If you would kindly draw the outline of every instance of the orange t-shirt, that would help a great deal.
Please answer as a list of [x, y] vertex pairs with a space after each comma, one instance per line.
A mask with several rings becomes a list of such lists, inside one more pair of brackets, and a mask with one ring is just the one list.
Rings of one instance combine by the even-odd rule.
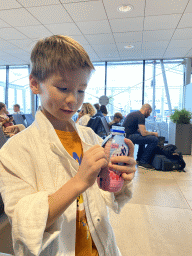
[[[76, 234], [75, 255], [78, 256], [98, 256], [98, 252], [94, 243], [91, 236], [88, 225], [86, 217], [86, 213], [84, 208], [83, 199], [83, 195], [81, 194], [77, 199], [77, 205], [76, 226]], [[83, 151], [82, 147], [81, 140], [76, 131], [72, 132], [61, 131], [59, 130], [55, 130], [61, 142], [66, 150], [79, 164], [80, 166], [82, 159], [83, 155]]]

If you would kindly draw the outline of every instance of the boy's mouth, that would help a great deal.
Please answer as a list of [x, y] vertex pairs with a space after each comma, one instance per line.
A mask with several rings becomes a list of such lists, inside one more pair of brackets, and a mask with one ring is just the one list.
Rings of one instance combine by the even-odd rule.
[[73, 113], [75, 111], [70, 110], [66, 110], [60, 109], [65, 113]]

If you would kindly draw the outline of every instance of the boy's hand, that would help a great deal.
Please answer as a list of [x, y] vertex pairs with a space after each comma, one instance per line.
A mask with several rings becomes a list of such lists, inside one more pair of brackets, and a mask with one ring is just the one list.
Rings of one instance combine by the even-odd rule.
[[104, 151], [104, 150], [105, 149], [98, 145], [95, 145], [85, 152], [83, 157], [82, 160], [81, 164], [75, 177], [79, 179], [80, 183], [82, 180], [82, 183], [85, 188], [85, 190], [93, 185], [101, 169], [102, 168], [106, 167], [108, 164], [107, 157]]
[[[126, 144], [127, 144], [129, 149], [129, 153], [128, 156], [117, 156], [113, 157], [110, 159], [111, 161], [108, 166], [120, 172], [122, 172], [122, 177], [126, 183], [130, 182], [134, 177], [136, 170], [136, 162], [134, 158], [134, 145], [131, 140], [125, 138], [124, 140]], [[115, 163], [122, 163], [125, 165], [118, 165]]]

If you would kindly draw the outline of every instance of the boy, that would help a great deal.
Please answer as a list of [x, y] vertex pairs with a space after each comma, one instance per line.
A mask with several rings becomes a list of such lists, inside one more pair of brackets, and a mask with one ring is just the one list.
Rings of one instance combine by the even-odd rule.
[[121, 255], [117, 247], [112, 229], [109, 222], [106, 205], [112, 208], [115, 212], [119, 213], [121, 208], [131, 197], [131, 181], [134, 177], [135, 167], [135, 161], [133, 157], [134, 146], [130, 140], [124, 139], [130, 148], [130, 157], [114, 157], [110, 165], [121, 161], [124, 166], [113, 165], [115, 169], [123, 172], [122, 176], [125, 181], [122, 191], [116, 194], [103, 191], [98, 188], [96, 179], [101, 169], [108, 165], [107, 159], [104, 150], [101, 146], [102, 140], [89, 128], [77, 125], [71, 120], [72, 115], [79, 109], [83, 102], [85, 90], [92, 71], [94, 68], [85, 50], [75, 41], [69, 37], [59, 36], [52, 36], [38, 42], [31, 53], [32, 70], [29, 77], [31, 90], [35, 94], [39, 94], [41, 99], [41, 110], [37, 111], [34, 123], [24, 131], [9, 140], [0, 151], [0, 190], [5, 206], [5, 211], [12, 225], [12, 234], [15, 256], [37, 255], [44, 256], [61, 256], [66, 255], [74, 256], [87, 255], [112, 256]]

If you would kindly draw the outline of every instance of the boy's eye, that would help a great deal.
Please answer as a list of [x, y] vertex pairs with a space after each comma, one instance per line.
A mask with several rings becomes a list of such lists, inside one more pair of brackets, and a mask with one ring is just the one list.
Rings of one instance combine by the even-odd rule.
[[86, 91], [79, 90], [78, 92], [80, 93], [84, 93]]
[[67, 88], [63, 88], [57, 87], [59, 90], [63, 91], [67, 90]]

